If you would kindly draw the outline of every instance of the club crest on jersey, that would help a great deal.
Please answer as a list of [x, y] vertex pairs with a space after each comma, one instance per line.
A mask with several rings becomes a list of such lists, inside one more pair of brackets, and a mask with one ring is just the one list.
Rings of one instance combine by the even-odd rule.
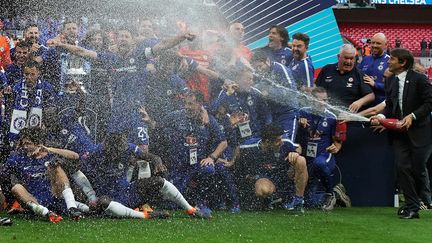
[[166, 92], [166, 93], [168, 96], [172, 95], [172, 90], [169, 90], [169, 88]]
[[68, 130], [66, 129], [62, 129], [61, 132], [63, 135], [67, 135], [68, 134]]
[[130, 58], [129, 60], [130, 64], [134, 64], [135, 63], [135, 59], [134, 58]]
[[378, 70], [382, 71], [383, 70], [383, 66], [381, 64], [379, 67], [378, 65]]
[[118, 164], [118, 169], [121, 170], [125, 169], [124, 168], [124, 165], [121, 163]]
[[18, 117], [14, 120], [13, 124], [15, 129], [18, 130], [18, 131], [23, 129], [24, 127], [25, 129], [26, 123], [25, 118], [23, 117]]
[[327, 127], [328, 125], [327, 121], [323, 121], [322, 125], [323, 127]]
[[348, 80], [348, 82], [353, 82], [354, 80], [351, 76]]
[[[286, 60], [284, 59], [282, 59], [281, 62], [281, 64], [285, 65], [286, 64]], [[282, 58], [284, 58], [283, 56]]]
[[0, 47], [0, 52], [4, 52], [4, 47]]
[[280, 157], [280, 153], [274, 153], [275, 158], [279, 158]]
[[188, 146], [197, 145], [197, 138], [195, 136], [189, 135], [185, 137], [185, 145]]
[[292, 66], [292, 70], [296, 70], [297, 69], [299, 64], [294, 65]]
[[247, 104], [250, 106], [252, 106], [254, 103], [251, 96], [248, 96], [247, 100]]
[[29, 126], [31, 127], [35, 127], [39, 125], [40, 121], [41, 120], [39, 115], [37, 114], [32, 114], [29, 119]]

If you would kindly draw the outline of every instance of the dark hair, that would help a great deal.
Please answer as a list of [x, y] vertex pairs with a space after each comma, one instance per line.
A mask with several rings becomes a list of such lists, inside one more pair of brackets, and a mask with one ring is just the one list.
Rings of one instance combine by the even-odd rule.
[[71, 18], [70, 19], [66, 19], [62, 24], [61, 28], [61, 32], [63, 32], [65, 29], [67, 24], [73, 23], [77, 25], [78, 27], [78, 22], [75, 20]]
[[15, 48], [19, 48], [17, 47], [21, 48], [30, 49], [31, 47], [31, 43], [30, 43], [26, 41], [20, 41], [20, 43], [19, 41], [15, 47]]
[[28, 29], [34, 27], [38, 28], [38, 25], [34, 23], [33, 23], [26, 25], [24, 29], [24, 33], [27, 32]]
[[282, 26], [278, 25], [272, 25], [269, 30], [275, 28], [278, 33], [282, 38], [282, 46], [286, 47], [288, 44], [289, 38], [289, 34], [286, 28]]
[[406, 61], [406, 63], [404, 67], [405, 70], [408, 70], [413, 68], [414, 60], [413, 54], [408, 50], [403, 48], [395, 48], [390, 51], [390, 55], [398, 59], [399, 63], [401, 63], [401, 64]]
[[294, 34], [292, 37], [293, 41], [294, 39], [298, 40], [303, 41], [306, 47], [307, 48], [308, 48], [310, 40], [310, 38], [307, 34], [303, 33], [299, 33], [301, 32]]
[[280, 136], [284, 134], [284, 131], [280, 125], [273, 123], [266, 125], [261, 129], [261, 135], [262, 141], [273, 141], [279, 137]]
[[92, 38], [97, 35], [100, 34], [102, 38], [103, 45], [102, 49], [106, 51], [108, 48], [108, 42], [109, 42], [107, 34], [104, 31], [100, 30], [89, 30], [86, 35], [82, 41], [82, 45], [88, 48], [92, 48], [91, 49], [93, 48], [89, 46]]
[[262, 50], [256, 50], [258, 51], [254, 52], [252, 57], [250, 61], [251, 63], [258, 62], [266, 62], [266, 61], [268, 58], [268, 53], [266, 51]]
[[32, 68], [36, 67], [36, 69], [40, 70], [40, 64], [37, 62], [33, 60], [29, 60], [24, 63], [24, 68]]
[[186, 97], [195, 97], [196, 101], [200, 103], [204, 103], [204, 96], [202, 92], [195, 90], [191, 90], [186, 93]]
[[318, 86], [314, 87], [311, 91], [311, 94], [315, 96], [317, 93], [327, 93], [327, 91], [324, 87]]
[[27, 139], [36, 144], [42, 144], [45, 140], [45, 134], [43, 130], [41, 128], [37, 127], [29, 127], [31, 128], [25, 127], [27, 128], [22, 129], [19, 134], [19, 138], [20, 140]]

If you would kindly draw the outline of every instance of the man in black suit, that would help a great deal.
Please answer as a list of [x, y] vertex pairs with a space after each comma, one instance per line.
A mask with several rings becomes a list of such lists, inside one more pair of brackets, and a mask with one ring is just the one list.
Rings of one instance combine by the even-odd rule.
[[402, 121], [401, 128], [402, 132], [389, 131], [390, 140], [393, 144], [397, 169], [397, 179], [399, 186], [403, 191], [406, 202], [405, 209], [400, 218], [407, 219], [419, 218], [420, 199], [430, 206], [431, 202], [431, 194], [428, 173], [427, 175], [426, 163], [432, 151], [432, 132], [431, 125], [432, 97], [432, 87], [428, 82], [426, 76], [412, 70], [414, 60], [413, 56], [407, 49], [397, 48], [390, 52], [391, 57], [389, 61], [389, 69], [394, 75], [390, 77], [388, 83], [392, 86], [387, 89], [386, 100], [386, 107], [383, 113], [371, 118], [371, 125], [379, 125], [379, 119], [388, 118], [396, 118]]

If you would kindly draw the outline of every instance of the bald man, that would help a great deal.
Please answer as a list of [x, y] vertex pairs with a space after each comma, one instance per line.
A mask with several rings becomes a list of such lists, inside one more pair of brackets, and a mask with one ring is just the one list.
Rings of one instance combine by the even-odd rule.
[[235, 22], [230, 25], [228, 29], [228, 33], [231, 41], [232, 41], [233, 53], [235, 55], [235, 59], [241, 57], [249, 61], [252, 57], [252, 53], [248, 47], [247, 47], [242, 43], [245, 32], [245, 30], [243, 24], [238, 22]]
[[387, 40], [386, 36], [382, 33], [376, 33], [371, 39], [371, 45], [372, 49], [371, 53], [372, 55], [364, 57], [364, 58], [358, 68], [362, 70], [366, 74], [363, 81], [371, 86], [375, 94], [375, 104], [378, 104], [385, 100], [384, 79], [384, 73], [388, 66], [388, 61], [390, 57], [385, 51], [387, 48]]

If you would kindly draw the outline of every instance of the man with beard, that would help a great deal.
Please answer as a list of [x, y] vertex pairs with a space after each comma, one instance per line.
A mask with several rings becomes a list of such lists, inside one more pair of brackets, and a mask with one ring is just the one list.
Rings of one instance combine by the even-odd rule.
[[[43, 57], [44, 61], [44, 70], [45, 79], [51, 83], [59, 94], [63, 94], [64, 92], [66, 82], [71, 79], [80, 82], [83, 77], [88, 74], [88, 66], [84, 59], [78, 56], [73, 55], [62, 49], [53, 48], [46, 52]], [[79, 28], [77, 23], [72, 20], [66, 20], [63, 24], [58, 38], [63, 42], [74, 46], [78, 46], [78, 40]]]
[[204, 203], [206, 192], [209, 188], [214, 185], [210, 180], [215, 172], [215, 163], [227, 147], [227, 142], [225, 136], [215, 118], [207, 113], [202, 107], [204, 98], [202, 94], [196, 91], [190, 91], [185, 98], [185, 109], [179, 110], [171, 113], [165, 118], [164, 131], [165, 140], [168, 153], [169, 167], [173, 184], [177, 186], [182, 193], [191, 188], [191, 182], [195, 181], [197, 184], [196, 192], [198, 197], [198, 204]]
[[313, 81], [314, 73], [314, 69], [311, 58], [308, 56], [307, 52], [310, 40], [309, 36], [303, 33], [297, 33], [293, 35], [292, 49], [293, 51], [293, 60], [290, 64], [289, 67], [292, 72], [293, 77], [297, 85], [300, 90], [310, 90], [314, 85]]
[[326, 89], [333, 104], [340, 105], [348, 107], [350, 111], [356, 113], [376, 98], [371, 87], [363, 81], [364, 74], [355, 67], [355, 61], [356, 49], [350, 44], [345, 44], [341, 46], [338, 56], [338, 63], [334, 64], [329, 64], [323, 67], [317, 79], [316, 84]]
[[149, 58], [161, 53], [165, 50], [173, 47], [185, 40], [196, 38], [193, 34], [188, 33], [167, 39], [163, 40], [151, 48], [147, 47], [142, 48], [137, 46], [135, 33], [137, 33], [133, 27], [127, 26], [121, 26], [117, 31], [118, 49], [118, 53], [100, 52], [85, 49], [75, 45], [72, 45], [68, 42], [63, 42], [59, 39], [53, 39], [48, 41], [49, 45], [65, 49], [74, 54], [91, 60], [95, 62], [100, 62], [104, 68], [112, 70], [112, 86], [113, 92], [111, 113], [111, 117], [108, 128], [112, 130], [117, 127], [123, 127], [131, 132], [129, 136], [134, 136], [133, 141], [142, 141], [144, 124], [141, 126], [142, 121], [139, 109], [144, 106], [145, 95], [145, 88], [148, 77], [148, 74], [145, 68]]
[[384, 79], [384, 73], [388, 66], [388, 61], [391, 57], [386, 53], [387, 45], [387, 41], [386, 36], [382, 33], [377, 33], [372, 37], [371, 42], [372, 51], [371, 52], [372, 55], [363, 57], [361, 64], [357, 67], [365, 73], [364, 79], [367, 84], [371, 86], [375, 94], [375, 105], [380, 103], [385, 100]]
[[43, 57], [45, 52], [49, 50], [48, 49], [47, 47], [40, 43], [40, 34], [38, 26], [35, 24], [29, 24], [24, 30], [24, 40], [30, 44], [31, 45], [30, 52], [32, 58], [39, 63], [43, 61]]

